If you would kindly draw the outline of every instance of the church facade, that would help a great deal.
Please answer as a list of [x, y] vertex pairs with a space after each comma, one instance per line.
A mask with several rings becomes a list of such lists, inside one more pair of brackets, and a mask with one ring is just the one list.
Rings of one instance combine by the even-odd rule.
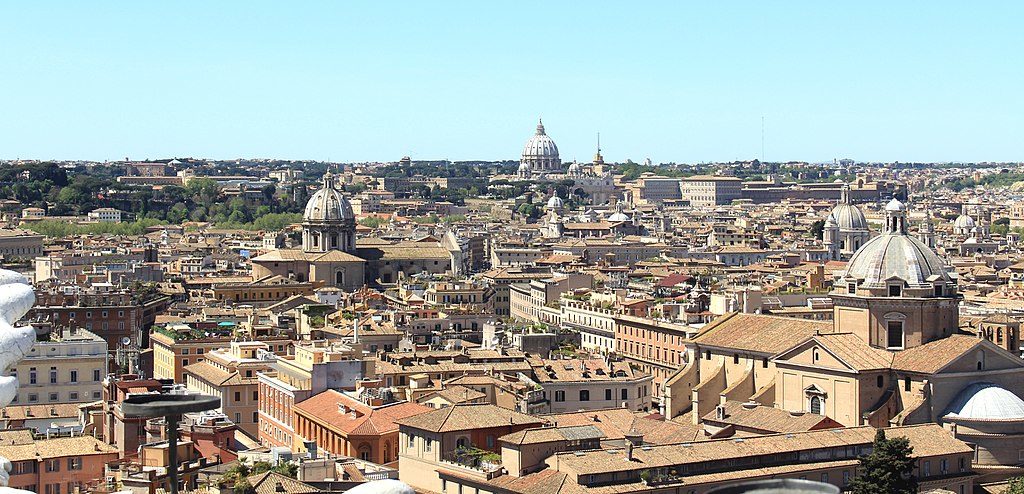
[[253, 277], [257, 280], [270, 276], [277, 275], [303, 282], [309, 281], [319, 286], [329, 286], [352, 292], [362, 286], [396, 283], [401, 276], [420, 273], [443, 274], [452, 271], [454, 255], [435, 239], [429, 237], [418, 241], [391, 242], [372, 239], [356, 242], [356, 220], [350, 202], [336, 186], [334, 177], [329, 173], [324, 176], [322, 185], [309, 200], [304, 211], [301, 236], [302, 240], [301, 249], [275, 249], [253, 258]]

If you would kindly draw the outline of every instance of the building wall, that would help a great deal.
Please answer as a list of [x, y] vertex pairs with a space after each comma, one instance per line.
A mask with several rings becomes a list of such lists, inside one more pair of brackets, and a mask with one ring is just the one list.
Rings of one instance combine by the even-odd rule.
[[[117, 460], [119, 455], [115, 452], [78, 455], [59, 456], [43, 459], [17, 462], [11, 475], [8, 487], [26, 490], [31, 492], [56, 494], [59, 485], [59, 494], [66, 494], [73, 493], [75, 488], [94, 484], [103, 480], [105, 464]], [[76, 468], [69, 470], [69, 463], [72, 459], [76, 464]], [[48, 471], [48, 464], [55, 470]]]
[[72, 340], [57, 342], [37, 342], [32, 348], [27, 356], [12, 367], [11, 374], [17, 376], [19, 384], [18, 392], [13, 402], [14, 404], [25, 405], [36, 403], [67, 403], [95, 401], [102, 398], [102, 382], [108, 371], [107, 343], [101, 340], [85, 341]]

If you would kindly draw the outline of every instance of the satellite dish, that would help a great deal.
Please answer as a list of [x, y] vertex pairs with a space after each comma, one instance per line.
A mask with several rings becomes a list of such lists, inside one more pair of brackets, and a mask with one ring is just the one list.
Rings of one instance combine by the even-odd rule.
[[131, 339], [128, 337], [122, 337], [121, 342], [121, 344], [126, 346], [130, 344], [131, 343]]

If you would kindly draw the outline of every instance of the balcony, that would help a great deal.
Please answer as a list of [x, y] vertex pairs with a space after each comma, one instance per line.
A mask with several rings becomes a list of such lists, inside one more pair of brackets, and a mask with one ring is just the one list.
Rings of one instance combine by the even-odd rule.
[[500, 454], [478, 448], [471, 446], [460, 446], [453, 451], [443, 454], [440, 462], [462, 469], [468, 473], [479, 476], [482, 475], [487, 481], [502, 474], [501, 458]]

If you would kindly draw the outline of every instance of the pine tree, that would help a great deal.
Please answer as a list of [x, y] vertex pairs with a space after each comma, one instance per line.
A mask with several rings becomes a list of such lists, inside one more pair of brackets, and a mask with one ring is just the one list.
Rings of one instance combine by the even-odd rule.
[[911, 458], [913, 449], [906, 438], [887, 439], [883, 430], [879, 429], [876, 433], [871, 454], [861, 456], [858, 476], [851, 482], [850, 489], [853, 494], [875, 494], [879, 493], [900, 494], [912, 494], [917, 492], [917, 479], [912, 475], [915, 461]]

